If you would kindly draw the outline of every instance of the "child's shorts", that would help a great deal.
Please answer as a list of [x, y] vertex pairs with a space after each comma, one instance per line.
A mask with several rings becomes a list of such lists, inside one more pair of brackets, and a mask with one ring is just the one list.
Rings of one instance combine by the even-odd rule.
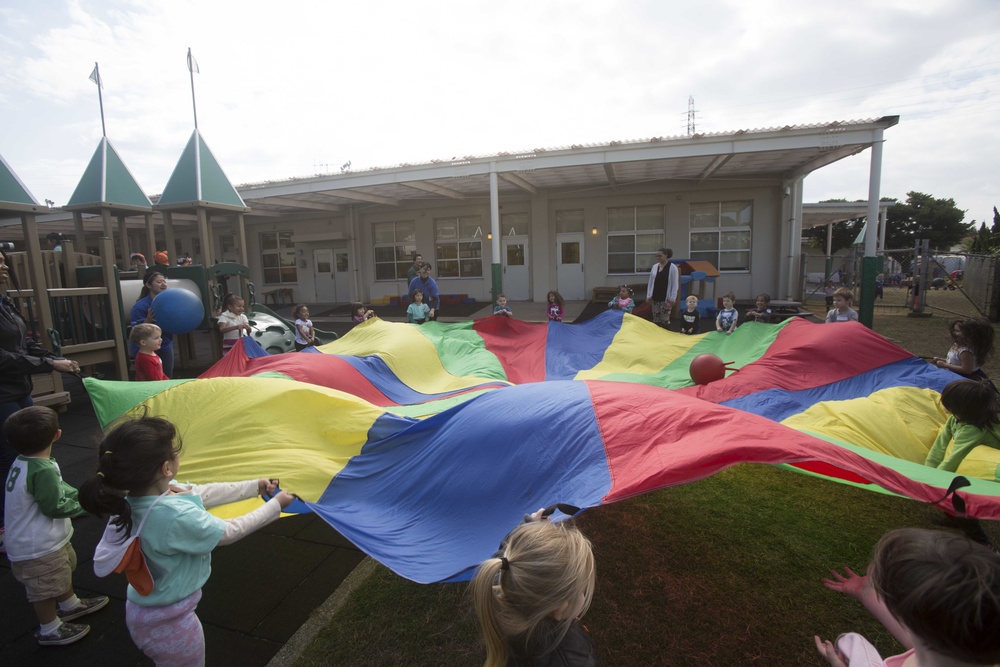
[[56, 598], [72, 589], [72, 574], [77, 564], [77, 557], [71, 543], [67, 542], [63, 547], [56, 551], [36, 559], [11, 562], [13, 576], [26, 587], [28, 601], [32, 603]]

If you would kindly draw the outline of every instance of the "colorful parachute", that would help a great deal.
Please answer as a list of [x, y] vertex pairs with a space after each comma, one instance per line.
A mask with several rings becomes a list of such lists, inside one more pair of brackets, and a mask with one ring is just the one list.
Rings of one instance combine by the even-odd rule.
[[[818, 325], [794, 319], [780, 325], [745, 324], [729, 337], [717, 332], [692, 337], [668, 333], [639, 318], [612, 310], [583, 324], [531, 323], [496, 317], [455, 324], [408, 325], [372, 319], [316, 352], [267, 356], [249, 344], [237, 348], [198, 379], [148, 383], [87, 381], [102, 426], [142, 411], [168, 417], [179, 426], [184, 442], [180, 478], [198, 482], [273, 475], [357, 546], [402, 575], [422, 583], [463, 578], [496, 548], [500, 538], [527, 512], [556, 503], [592, 507], [705, 477], [742, 461], [770, 464], [928, 503], [941, 502], [956, 475], [921, 465], [945, 417], [938, 400], [940, 390], [957, 375], [934, 368], [859, 324]], [[1000, 520], [1000, 450], [979, 446], [957, 471], [972, 482], [959, 492], [970, 515]], [[693, 386], [687, 372], [691, 358], [711, 351], [740, 370], [708, 386]]]

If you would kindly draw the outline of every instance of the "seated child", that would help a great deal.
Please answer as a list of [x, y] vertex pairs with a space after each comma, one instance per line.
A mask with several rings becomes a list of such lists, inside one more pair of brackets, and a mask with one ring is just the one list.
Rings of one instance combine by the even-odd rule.
[[507, 306], [508, 299], [503, 293], [497, 296], [497, 304], [493, 311], [493, 315], [500, 315], [508, 317], [513, 317], [512, 310]]
[[755, 308], [751, 309], [746, 312], [745, 318], [747, 322], [772, 323], [772, 312], [769, 306], [770, 300], [770, 296], [765, 293], [761, 293], [756, 297], [755, 304]]
[[372, 318], [375, 317], [374, 311], [370, 309], [366, 309], [363, 303], [359, 302], [354, 302], [351, 307], [352, 313], [352, 322], [355, 324], [359, 324]]
[[878, 541], [867, 575], [861, 576], [845, 567], [846, 576], [832, 570], [833, 579], [824, 580], [824, 586], [858, 599], [908, 651], [882, 660], [867, 639], [856, 633], [842, 634], [835, 643], [814, 637], [817, 649], [830, 665], [837, 667], [870, 667], [877, 664], [892, 667], [916, 667], [994, 665], [1000, 662], [1000, 634], [997, 630], [1000, 614], [1000, 558], [988, 548], [974, 543], [963, 537], [945, 532], [911, 528], [891, 530]]
[[853, 292], [847, 288], [841, 287], [836, 289], [833, 295], [834, 308], [829, 311], [826, 318], [826, 323], [858, 321], [858, 313], [850, 307], [853, 301]]
[[84, 512], [77, 500], [77, 491], [62, 480], [59, 466], [51, 456], [52, 445], [61, 435], [57, 413], [48, 407], [34, 406], [19, 410], [10, 416], [3, 425], [5, 438], [19, 454], [12, 465], [5, 484], [5, 545], [13, 576], [26, 587], [28, 601], [33, 605], [40, 626], [34, 637], [43, 646], [71, 644], [83, 638], [91, 630], [88, 625], [66, 622], [98, 610], [108, 604], [109, 597], [78, 598], [73, 589], [72, 575], [77, 559], [71, 541], [73, 527], [70, 519]]
[[135, 365], [136, 381], [153, 381], [170, 379], [163, 373], [162, 361], [156, 352], [160, 347], [162, 342], [161, 328], [154, 324], [141, 323], [134, 326], [129, 337], [130, 342], [139, 347], [135, 359]]
[[416, 288], [413, 293], [414, 302], [410, 303], [407, 309], [407, 314], [408, 322], [421, 325], [426, 321], [430, 313], [430, 309], [429, 305], [423, 302], [424, 294], [422, 289]]
[[635, 304], [633, 298], [631, 297], [632, 291], [628, 286], [623, 284], [619, 288], [619, 294], [609, 302], [608, 306], [613, 309], [622, 310], [627, 313], [631, 313], [633, 311]]
[[723, 309], [719, 311], [717, 318], [716, 325], [717, 331], [723, 331], [728, 335], [732, 333], [736, 328], [738, 320], [738, 313], [734, 307], [735, 301], [735, 295], [731, 290], [722, 296]]
[[681, 324], [678, 332], [688, 335], [694, 335], [699, 332], [700, 324], [700, 313], [697, 309], [698, 305], [698, 297], [691, 295], [685, 299], [686, 309], [680, 313]]

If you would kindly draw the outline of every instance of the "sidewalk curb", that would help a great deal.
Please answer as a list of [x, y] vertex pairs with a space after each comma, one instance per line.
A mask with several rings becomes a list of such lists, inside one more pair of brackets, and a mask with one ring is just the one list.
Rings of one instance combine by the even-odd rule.
[[374, 572], [377, 565], [376, 561], [366, 556], [341, 583], [333, 593], [318, 607], [314, 611], [307, 620], [272, 658], [266, 667], [284, 667], [298, 660], [312, 641], [342, 607], [350, 595]]

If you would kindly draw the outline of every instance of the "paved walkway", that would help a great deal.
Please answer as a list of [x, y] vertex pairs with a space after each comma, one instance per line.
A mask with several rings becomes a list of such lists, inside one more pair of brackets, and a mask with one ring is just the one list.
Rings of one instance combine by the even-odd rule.
[[[235, 544], [213, 552], [213, 570], [197, 612], [205, 628], [208, 665], [238, 664], [242, 667], [265, 666], [363, 559], [364, 555], [323, 521], [313, 516], [287, 517]], [[107, 594], [112, 602], [104, 609], [79, 621], [91, 625], [91, 633], [78, 643], [64, 647], [39, 647], [32, 636], [38, 624], [21, 586], [11, 574], [9, 561], [0, 558], [0, 665], [57, 667], [99, 664], [105, 667], [151, 664], [131, 642], [124, 620], [126, 582], [121, 574], [99, 579], [93, 573], [92, 556], [105, 522], [90, 516], [75, 520], [73, 542], [79, 561], [73, 580], [79, 595]], [[70, 377], [66, 384], [73, 401], [59, 419], [64, 434], [52, 451], [67, 482], [78, 487], [96, 469], [96, 452], [101, 433], [90, 400], [79, 381]], [[545, 303], [513, 302], [511, 306], [518, 320], [547, 322]], [[567, 302], [564, 321], [573, 322], [588, 302]], [[315, 319], [319, 329], [327, 322], [345, 330], [350, 329], [350, 317]], [[493, 306], [487, 304], [470, 318], [442, 318], [443, 323], [491, 315]], [[380, 308], [380, 316], [392, 321], [405, 321], [405, 314], [388, 313], [388, 307]], [[309, 306], [322, 313], [323, 304]]]

